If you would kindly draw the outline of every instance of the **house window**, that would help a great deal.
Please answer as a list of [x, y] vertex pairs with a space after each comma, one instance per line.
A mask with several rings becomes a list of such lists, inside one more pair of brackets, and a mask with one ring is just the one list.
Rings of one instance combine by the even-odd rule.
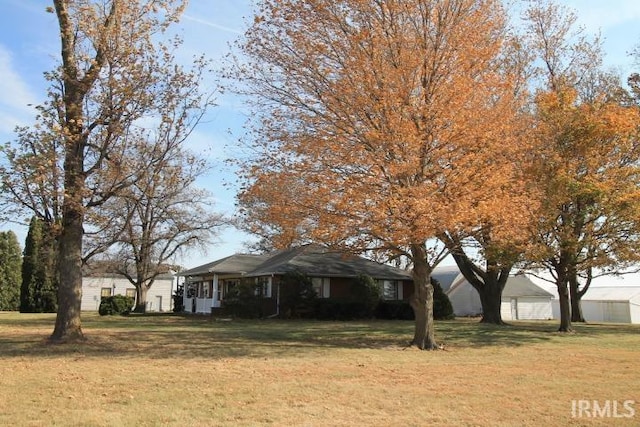
[[330, 278], [321, 278], [315, 277], [311, 279], [312, 281], [312, 286], [318, 298], [329, 298], [330, 294]]
[[233, 279], [229, 280], [225, 280], [224, 283], [223, 288], [224, 292], [224, 296], [228, 295], [238, 284], [240, 282], [236, 279]]
[[256, 283], [255, 296], [261, 296], [265, 298], [271, 298], [271, 277], [258, 277], [256, 279]]
[[197, 296], [197, 287], [198, 283], [196, 282], [188, 282], [186, 285], [185, 293], [186, 293], [187, 298], [193, 298]]
[[215, 295], [217, 295], [217, 301], [222, 301], [224, 293], [224, 283], [220, 281], [217, 281], [216, 284], [216, 291]]
[[205, 281], [201, 283], [202, 290], [201, 294], [203, 299], [204, 298], [209, 298], [211, 293], [210, 290], [211, 290], [212, 282], [210, 281]]
[[402, 299], [399, 288], [402, 285], [398, 281], [384, 280], [381, 286], [381, 295], [382, 299], [387, 300], [397, 300]]
[[126, 290], [126, 296], [129, 297], [134, 298], [134, 300], [136, 296], [136, 292], [135, 288], [129, 288], [127, 289]]
[[103, 298], [110, 297], [112, 294], [112, 288], [110, 287], [105, 287], [101, 288], [101, 299]]

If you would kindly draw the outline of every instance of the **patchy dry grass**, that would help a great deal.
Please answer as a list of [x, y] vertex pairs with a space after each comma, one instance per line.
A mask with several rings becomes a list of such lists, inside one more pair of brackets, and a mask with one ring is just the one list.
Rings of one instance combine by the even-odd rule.
[[[216, 321], [203, 317], [159, 316], [104, 317], [85, 313], [82, 326], [89, 340], [83, 345], [48, 345], [46, 339], [53, 329], [54, 316], [0, 313], [0, 425], [155, 426], [427, 426], [640, 425], [640, 328], [636, 325], [580, 325], [576, 334], [565, 335], [554, 332], [557, 324], [545, 322], [519, 322], [507, 328], [480, 325], [471, 319], [437, 323], [437, 339], [445, 344], [446, 351], [422, 352], [405, 346], [412, 334], [412, 322], [342, 322]], [[572, 417], [572, 400], [618, 401], [618, 409], [604, 418]], [[634, 400], [635, 417], [620, 417], [629, 414], [622, 406], [625, 400]]]

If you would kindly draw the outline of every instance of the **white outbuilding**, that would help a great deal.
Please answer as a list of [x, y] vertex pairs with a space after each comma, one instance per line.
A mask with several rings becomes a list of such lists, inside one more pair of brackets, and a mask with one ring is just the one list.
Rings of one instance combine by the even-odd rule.
[[[640, 324], [640, 272], [614, 275], [604, 275], [593, 278], [591, 285], [580, 301], [585, 322], [600, 322], [631, 323]], [[560, 319], [558, 293], [555, 284], [548, 280], [543, 280], [538, 277], [530, 276], [535, 283], [553, 294], [553, 319]]]
[[528, 278], [522, 275], [516, 275], [508, 278], [502, 294], [501, 309], [501, 316], [503, 320], [544, 320], [553, 318], [552, 305], [552, 301], [553, 295], [541, 287], [537, 285]]
[[587, 322], [602, 322], [631, 323], [640, 324], [640, 286], [635, 287], [629, 286], [610, 287], [608, 286], [591, 286], [582, 298], [581, 305], [583, 316]]
[[[553, 295], [533, 282], [527, 277], [520, 275], [509, 277], [503, 291], [501, 303], [501, 315], [504, 320], [532, 320], [551, 319], [553, 315], [551, 302]], [[464, 277], [456, 266], [443, 266], [435, 269], [431, 276], [440, 283], [444, 292], [449, 298], [456, 316], [478, 316], [482, 314], [482, 306], [478, 292]]]
[[[102, 298], [118, 295], [122, 295], [136, 298], [136, 290], [133, 284], [123, 276], [112, 272], [107, 263], [93, 262], [90, 267], [85, 267], [83, 273], [81, 307], [81, 311], [98, 311]], [[164, 312], [173, 310], [173, 295], [178, 285], [178, 278], [172, 270], [168, 270], [156, 278], [147, 295], [146, 312]]]

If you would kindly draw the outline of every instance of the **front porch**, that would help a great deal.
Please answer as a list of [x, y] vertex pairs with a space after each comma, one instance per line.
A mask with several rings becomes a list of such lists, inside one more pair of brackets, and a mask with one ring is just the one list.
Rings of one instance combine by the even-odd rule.
[[[224, 298], [231, 293], [235, 287], [239, 285], [241, 278], [234, 274], [219, 275], [215, 273], [211, 275], [193, 276], [187, 277], [183, 299], [184, 303], [184, 311], [188, 313], [199, 314], [211, 314], [213, 310], [219, 310], [224, 308]], [[271, 298], [271, 278], [252, 278], [261, 286], [260, 293], [264, 298]]]
[[185, 312], [189, 313], [198, 314], [211, 314], [213, 308], [221, 308], [221, 301], [213, 298], [184, 297], [184, 308]]

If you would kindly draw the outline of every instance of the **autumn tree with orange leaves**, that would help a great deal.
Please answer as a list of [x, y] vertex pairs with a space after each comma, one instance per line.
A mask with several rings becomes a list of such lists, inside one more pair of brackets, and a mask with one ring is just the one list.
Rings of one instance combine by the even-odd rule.
[[479, 218], [491, 218], [502, 225], [503, 236], [517, 227], [511, 227], [511, 211], [501, 196], [514, 178], [512, 158], [519, 154], [520, 102], [512, 69], [503, 67], [507, 16], [499, 1], [445, 0], [360, 1], [354, 0], [264, 0], [240, 47], [246, 58], [234, 69], [252, 108], [251, 139], [258, 154], [243, 164], [245, 188], [238, 197], [248, 228], [284, 244], [313, 241], [357, 252], [371, 250], [406, 256], [412, 263], [415, 289], [410, 301], [416, 320], [412, 344], [421, 349], [437, 349], [433, 321], [433, 288], [430, 283], [431, 272], [447, 253], [436, 236], [446, 230], [467, 230], [478, 227]]
[[619, 78], [603, 70], [599, 41], [585, 36], [575, 25], [576, 17], [568, 10], [552, 3], [541, 1], [534, 4], [526, 13], [530, 38], [529, 45], [539, 60], [541, 84], [536, 94], [536, 124], [531, 135], [537, 140], [535, 181], [539, 184], [543, 198], [532, 240], [532, 250], [528, 255], [550, 273], [556, 284], [560, 299], [560, 331], [572, 331], [571, 321], [584, 321], [580, 309], [580, 298], [587, 290], [592, 278], [598, 275], [618, 273], [640, 260], [639, 212], [640, 208], [640, 110], [631, 101], [632, 97], [621, 86]]

